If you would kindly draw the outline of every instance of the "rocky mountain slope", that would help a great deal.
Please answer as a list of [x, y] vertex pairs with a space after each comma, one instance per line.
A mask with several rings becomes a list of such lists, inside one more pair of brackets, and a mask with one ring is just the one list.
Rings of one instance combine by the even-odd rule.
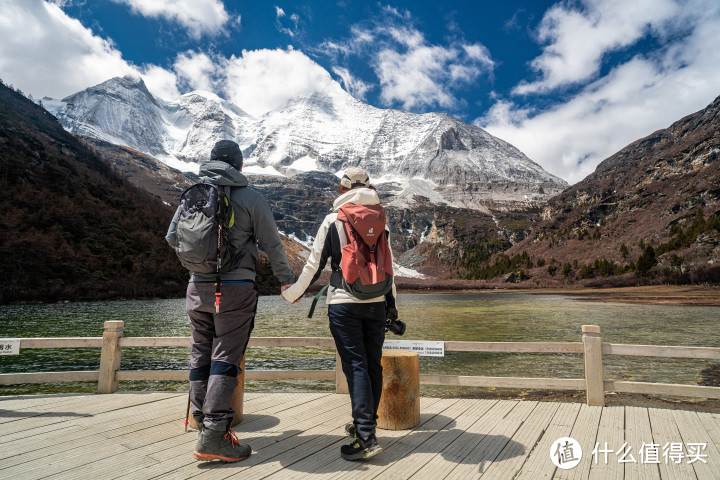
[[44, 104], [69, 131], [137, 149], [181, 170], [196, 170], [195, 163], [206, 157], [216, 140], [231, 138], [240, 144], [246, 157], [246, 172], [291, 177], [310, 172], [337, 173], [351, 166], [362, 166], [394, 195], [393, 204], [402, 208], [424, 197], [435, 203], [482, 210], [527, 207], [543, 202], [567, 186], [563, 180], [549, 174], [514, 147], [479, 128], [444, 114], [431, 113], [420, 115], [394, 110], [379, 109], [356, 100], [337, 85], [324, 92], [293, 98], [285, 105], [258, 118], [252, 117], [236, 106], [208, 92], [190, 92], [174, 103], [153, 97], [141, 80], [130, 77], [118, 77], [60, 100], [44, 99]]
[[[180, 192], [196, 180], [171, 168], [154, 158], [131, 149], [88, 137], [79, 138], [68, 133], [49, 112], [0, 82], [0, 205], [4, 213], [0, 217], [0, 255], [3, 259], [0, 280], [0, 302], [110, 299], [119, 298], [177, 297], [184, 295], [188, 274], [165, 241], [164, 237]], [[279, 284], [272, 274], [267, 257], [260, 256], [257, 279], [262, 293], [277, 293]], [[283, 240], [290, 265], [297, 274], [306, 260], [307, 249], [286, 236]]]
[[627, 146], [601, 163], [595, 172], [551, 200], [538, 219], [531, 235], [505, 253], [509, 258], [526, 252], [529, 258], [518, 262], [515, 267], [525, 269], [524, 273], [540, 283], [579, 280], [592, 284], [634, 282], [639, 278], [681, 282], [694, 281], [720, 282], [720, 96], [708, 107]]
[[165, 229], [172, 215], [172, 210], [125, 180], [75, 137], [67, 133], [52, 115], [23, 96], [0, 83], [0, 203], [3, 213], [0, 217], [0, 256], [2, 263], [0, 282], [0, 302], [44, 300], [116, 298], [121, 297], [140, 298], [181, 295], [187, 275], [164, 240]]

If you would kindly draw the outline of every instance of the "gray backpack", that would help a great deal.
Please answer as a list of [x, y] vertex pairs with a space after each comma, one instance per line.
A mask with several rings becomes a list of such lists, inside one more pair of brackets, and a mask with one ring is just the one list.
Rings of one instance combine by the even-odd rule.
[[192, 272], [205, 274], [214, 273], [220, 274], [231, 270], [236, 267], [239, 260], [238, 253], [228, 240], [229, 229], [234, 226], [234, 211], [226, 193], [218, 185], [201, 183], [192, 186], [183, 192], [180, 201], [180, 210], [177, 227], [177, 242], [176, 253], [183, 265]]

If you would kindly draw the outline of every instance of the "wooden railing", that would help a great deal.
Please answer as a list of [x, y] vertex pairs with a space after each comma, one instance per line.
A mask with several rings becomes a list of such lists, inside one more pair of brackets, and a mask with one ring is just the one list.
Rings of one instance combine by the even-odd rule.
[[[604, 405], [604, 396], [607, 391], [720, 399], [720, 387], [609, 380], [603, 378], [603, 355], [642, 356], [720, 360], [720, 347], [704, 347], [615, 344], [601, 342], [600, 326], [583, 325], [581, 342], [488, 342], [444, 341], [445, 351], [566, 354], [583, 354], [585, 378], [531, 378], [421, 374], [420, 384], [430, 385], [565, 390], [586, 390], [588, 405]], [[147, 347], [186, 347], [190, 345], [190, 337], [123, 337], [123, 321], [109, 321], [104, 324], [104, 337], [49, 338], [20, 338], [20, 349], [49, 348], [102, 348], [99, 371], [78, 371], [0, 374], [0, 385], [57, 382], [98, 382], [98, 393], [110, 393], [118, 391], [118, 381], [183, 381], [188, 379], [188, 371], [168, 370], [120, 370], [122, 348]], [[347, 393], [347, 387], [341, 373], [339, 357], [336, 352], [336, 370], [249, 370], [245, 372], [245, 380], [335, 380], [337, 393]], [[251, 337], [249, 347], [310, 347], [335, 348], [334, 341], [328, 337]]]

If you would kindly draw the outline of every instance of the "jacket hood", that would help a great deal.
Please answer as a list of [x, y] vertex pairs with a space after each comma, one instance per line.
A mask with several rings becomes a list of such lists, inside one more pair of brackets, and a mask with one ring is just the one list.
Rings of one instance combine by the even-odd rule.
[[232, 166], [227, 163], [220, 161], [211, 161], [201, 163], [199, 171], [200, 180], [204, 183], [211, 183], [223, 186], [238, 186], [243, 187], [248, 186], [248, 181], [245, 176]]
[[346, 203], [354, 203], [360, 205], [375, 205], [380, 203], [380, 201], [376, 191], [369, 188], [356, 188], [337, 197], [333, 204], [333, 211], [336, 211]]

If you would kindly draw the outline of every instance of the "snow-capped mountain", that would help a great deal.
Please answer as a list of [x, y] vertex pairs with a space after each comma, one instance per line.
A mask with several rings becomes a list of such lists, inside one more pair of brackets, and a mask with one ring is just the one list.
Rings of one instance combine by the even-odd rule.
[[379, 109], [356, 100], [337, 84], [325, 91], [291, 99], [287, 104], [260, 117], [253, 117], [235, 105], [211, 93], [195, 91], [182, 96], [178, 101], [171, 102], [153, 97], [140, 78], [118, 77], [60, 100], [45, 99], [44, 103], [68, 130], [130, 147], [154, 156], [174, 167], [187, 171], [196, 170], [198, 162], [206, 158], [215, 142], [221, 139], [233, 139], [240, 144], [246, 159], [245, 173], [293, 176], [301, 172], [322, 171], [336, 174], [351, 166], [360, 166], [366, 169], [375, 183], [386, 184], [386, 189], [404, 201], [416, 194], [435, 202], [477, 208], [487, 204], [526, 203], [546, 199], [568, 186], [563, 180], [548, 173], [512, 145], [493, 136], [478, 127], [440, 113], [416, 114], [390, 109]]

